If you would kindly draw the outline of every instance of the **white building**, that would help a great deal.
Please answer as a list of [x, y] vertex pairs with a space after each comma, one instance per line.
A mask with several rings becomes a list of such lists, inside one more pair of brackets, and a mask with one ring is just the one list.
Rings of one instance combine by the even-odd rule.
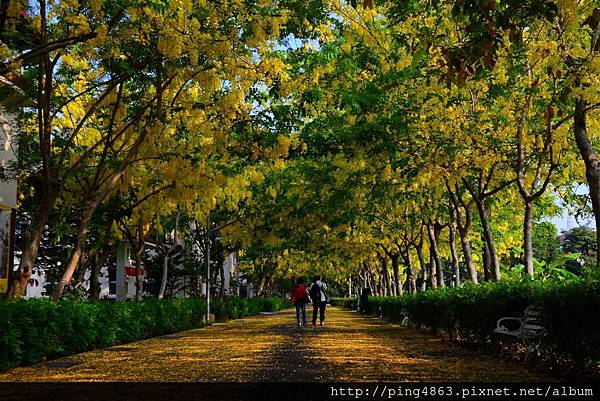
[[[111, 267], [103, 266], [99, 275], [101, 299], [114, 299], [118, 300], [135, 298], [136, 290], [135, 264], [130, 254], [130, 248], [126, 242], [121, 242], [116, 250], [116, 266]], [[233, 279], [239, 277], [239, 272], [236, 253], [230, 253], [226, 258], [222, 267], [226, 294], [239, 295], [240, 291], [238, 284], [242, 281]], [[45, 272], [37, 266], [33, 269], [30, 282], [27, 288], [25, 298], [50, 297], [45, 288], [47, 283]], [[189, 277], [183, 276], [176, 281], [174, 295], [180, 297], [188, 296], [190, 291], [186, 291], [186, 282], [190, 281]], [[91, 271], [89, 268], [84, 277], [82, 287], [89, 291]], [[148, 254], [158, 254], [154, 250], [154, 244], [147, 243]], [[169, 265], [169, 273], [173, 273], [177, 268], [182, 270], [183, 266]], [[202, 285], [200, 293], [206, 295], [206, 286]], [[248, 295], [254, 294], [249, 290]]]
[[[17, 140], [18, 131], [17, 118], [18, 108], [26, 104], [27, 100], [23, 91], [16, 85], [4, 76], [0, 76], [0, 168], [4, 174], [12, 163], [17, 161]], [[8, 286], [9, 273], [12, 269], [14, 260], [14, 226], [15, 212], [17, 205], [17, 184], [16, 179], [4, 176], [0, 181], [0, 293], [6, 293]]]

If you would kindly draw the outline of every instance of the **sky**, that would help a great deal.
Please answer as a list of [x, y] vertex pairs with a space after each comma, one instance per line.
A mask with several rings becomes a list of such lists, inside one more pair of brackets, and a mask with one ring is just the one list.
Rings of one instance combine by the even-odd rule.
[[563, 231], [567, 231], [575, 227], [582, 226], [588, 226], [593, 228], [594, 224], [593, 219], [589, 219], [583, 220], [578, 223], [573, 216], [565, 212], [563, 216], [556, 217], [550, 220], [553, 223], [557, 226], [559, 232]]
[[[563, 211], [562, 215], [553, 218], [548, 220], [557, 226], [559, 233], [562, 231], [566, 231], [579, 226], [586, 226], [594, 228], [595, 224], [593, 217], [590, 217], [586, 219], [582, 219], [579, 221], [576, 220], [574, 215], [570, 214], [568, 210], [562, 203], [559, 199], [557, 202], [561, 207]], [[589, 191], [587, 185], [580, 185], [575, 189], [575, 193], [580, 195], [587, 194]]]

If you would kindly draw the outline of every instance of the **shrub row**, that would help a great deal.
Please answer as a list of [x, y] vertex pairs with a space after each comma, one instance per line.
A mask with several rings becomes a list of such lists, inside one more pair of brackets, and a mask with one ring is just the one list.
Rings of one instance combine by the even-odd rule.
[[[494, 334], [498, 319], [507, 316], [522, 316], [524, 309], [529, 305], [537, 305], [543, 312], [543, 322], [549, 333], [544, 339], [543, 346], [546, 351], [571, 358], [579, 364], [586, 360], [600, 360], [600, 281], [596, 280], [589, 281], [547, 282], [518, 282], [504, 281], [474, 285], [466, 285], [461, 288], [445, 288], [421, 292], [411, 296], [378, 298], [374, 296], [368, 300], [367, 313], [381, 316], [392, 321], [401, 321], [404, 317], [403, 310], [408, 313], [411, 324], [436, 331], [442, 331], [460, 340], [499, 343], [506, 340], [506, 336]], [[356, 307], [356, 299], [338, 299], [334, 302], [339, 306]]]
[[219, 321], [225, 321], [242, 317], [255, 315], [262, 311], [263, 312], [272, 312], [277, 311], [290, 305], [290, 301], [282, 298], [245, 298], [229, 297], [214, 303], [211, 309], [215, 315], [215, 319]]
[[[23, 365], [30, 365], [44, 360], [115, 345], [189, 329], [202, 327], [206, 305], [205, 300], [192, 298], [179, 298], [164, 300], [150, 299], [139, 302], [126, 301], [112, 303], [108, 302], [64, 301], [57, 303], [44, 299], [21, 300], [9, 302], [0, 302], [0, 370]], [[261, 311], [276, 311], [289, 303], [279, 298], [228, 298], [214, 302], [212, 310], [216, 320], [220, 321], [257, 314]]]

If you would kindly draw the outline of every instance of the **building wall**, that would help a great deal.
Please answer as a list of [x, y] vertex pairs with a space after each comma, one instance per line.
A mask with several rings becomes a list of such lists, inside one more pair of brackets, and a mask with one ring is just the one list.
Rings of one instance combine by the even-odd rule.
[[[16, 179], [8, 178], [10, 179], [0, 180], [0, 293], [6, 292], [8, 288], [8, 274], [11, 270], [13, 266], [12, 248], [14, 235], [13, 218], [14, 215], [12, 211], [16, 208], [17, 194], [17, 184]], [[0, 104], [0, 169], [3, 171], [10, 171], [11, 165], [17, 161], [17, 145], [16, 136], [18, 132], [17, 117], [15, 113], [8, 111]]]
[[[135, 298], [136, 289], [134, 276], [127, 276], [124, 266], [130, 266], [133, 264], [130, 259], [126, 243], [121, 243], [116, 250], [116, 266], [111, 273], [108, 266], [102, 266], [100, 274], [100, 281], [101, 289], [100, 298], [115, 299], [130, 299]], [[32, 277], [26, 291], [26, 298], [41, 298], [48, 297], [51, 295], [46, 293], [45, 286], [47, 282], [45, 272], [38, 268], [33, 268]], [[239, 294], [239, 289], [231, 287], [234, 282], [231, 277], [238, 277], [236, 253], [231, 253], [225, 260], [223, 266], [225, 281], [225, 290], [227, 294]], [[89, 291], [91, 271], [87, 270], [82, 287]], [[182, 277], [176, 285], [176, 288], [184, 288], [187, 277]], [[175, 292], [175, 297], [183, 297], [187, 296], [185, 291], [182, 289]], [[183, 266], [170, 266], [171, 269], [183, 268]], [[205, 285], [202, 286], [202, 294], [206, 294]], [[149, 252], [155, 252], [150, 249]]]
[[[16, 114], [8, 112], [0, 105], [0, 167], [4, 169], [8, 167], [17, 160], [17, 144], [15, 138], [17, 130], [17, 118]], [[6, 208], [16, 208], [17, 192], [17, 184], [16, 179], [11, 179], [4, 181], [0, 180], [0, 204]]]

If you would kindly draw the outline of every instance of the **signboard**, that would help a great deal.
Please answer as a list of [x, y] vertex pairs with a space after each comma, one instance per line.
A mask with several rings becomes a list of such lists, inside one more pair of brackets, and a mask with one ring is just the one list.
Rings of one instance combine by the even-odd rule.
[[12, 268], [10, 248], [11, 250], [11, 209], [1, 207], [0, 210], [0, 293], [6, 293], [8, 286], [8, 276], [9, 270]]

